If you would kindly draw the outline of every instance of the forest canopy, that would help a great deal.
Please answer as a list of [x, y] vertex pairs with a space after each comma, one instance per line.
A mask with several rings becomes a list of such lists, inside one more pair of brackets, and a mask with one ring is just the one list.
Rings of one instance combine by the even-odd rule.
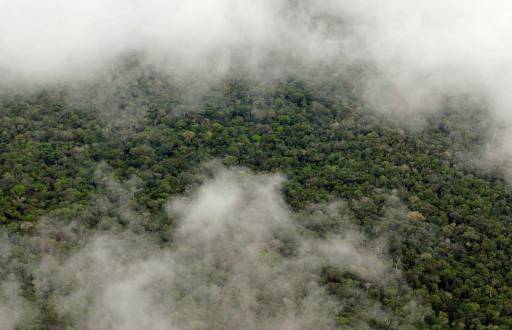
[[[508, 328], [512, 326], [511, 211], [511, 190], [498, 167], [485, 170], [470, 159], [482, 151], [489, 130], [485, 110], [466, 98], [446, 100], [443, 112], [426, 116], [417, 124], [405, 126], [389, 116], [365, 108], [351, 92], [350, 84], [333, 86], [332, 80], [313, 85], [294, 77], [267, 83], [232, 78], [215, 85], [191, 102], [173, 81], [133, 65], [123, 69], [107, 96], [91, 93], [85, 103], [70, 88], [49, 89], [30, 94], [5, 94], [1, 101], [0, 167], [0, 218], [2, 230], [1, 305], [2, 316], [19, 314], [19, 319], [4, 324], [23, 329], [114, 326], [85, 319], [95, 311], [78, 299], [95, 299], [94, 290], [86, 297], [76, 297], [77, 278], [65, 283], [59, 274], [68, 266], [83, 269], [81, 282], [94, 275], [83, 264], [97, 249], [133, 266], [126, 271], [142, 277], [137, 265], [144, 259], [168, 266], [184, 256], [165, 256], [179, 248], [186, 222], [200, 206], [214, 219], [214, 205], [226, 203], [231, 187], [256, 194], [262, 186], [247, 186], [236, 179], [218, 185], [220, 197], [214, 204], [194, 204], [181, 215], [172, 211], [179, 199], [201, 195], [221, 167], [283, 177], [281, 217], [266, 207], [279, 202], [279, 192], [271, 194], [271, 202], [241, 204], [239, 212], [267, 212], [294, 224], [268, 233], [274, 236], [260, 253], [275, 255], [268, 265], [298, 262], [306, 242], [354, 236], [356, 241], [341, 241], [353, 252], [311, 271], [312, 279], [324, 300], [313, 313], [324, 321], [324, 327], [415, 328]], [[204, 314], [183, 316], [169, 320], [188, 328], [203, 328], [213, 321]], [[368, 276], [378, 263], [383, 263], [385, 283]], [[169, 284], [165, 267], [154, 280], [168, 290], [178, 284]], [[64, 309], [58, 301], [75, 299], [75, 311]], [[265, 310], [253, 311], [257, 328], [259, 320], [278, 320], [275, 316], [259, 319]], [[374, 260], [366, 271], [354, 266], [361, 260]], [[193, 306], [189, 300], [172, 296], [178, 306]], [[192, 252], [205, 239], [186, 240]], [[217, 285], [238, 274], [231, 269]], [[327, 247], [333, 251], [341, 247], [326, 243], [315, 248]], [[237, 325], [218, 320], [219, 328]], [[278, 303], [282, 297], [257, 298]], [[115, 241], [127, 251], [109, 248]], [[193, 267], [186, 272], [208, 275]], [[346, 269], [339, 260], [353, 260]], [[230, 248], [224, 245], [219, 253], [229, 253]], [[257, 287], [263, 295], [268, 287]], [[201, 304], [189, 310], [201, 311]], [[343, 97], [333, 91], [345, 90]], [[466, 104], [464, 110], [452, 105]], [[313, 299], [307, 295], [293, 299]], [[223, 266], [210, 266], [221, 272]], [[310, 258], [312, 251], [300, 258]], [[223, 315], [234, 323], [233, 316]]]

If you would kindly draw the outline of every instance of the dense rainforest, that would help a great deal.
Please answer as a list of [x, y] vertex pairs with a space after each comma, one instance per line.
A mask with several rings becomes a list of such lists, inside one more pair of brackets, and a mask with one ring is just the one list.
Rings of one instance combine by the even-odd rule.
[[[344, 203], [351, 222], [369, 239], [385, 237], [387, 254], [400, 274], [400, 283], [364, 288], [364, 281], [351, 273], [323, 268], [321, 284], [335, 299], [354, 299], [354, 303], [337, 310], [336, 321], [340, 329], [351, 328], [355, 319], [364, 319], [368, 327], [378, 329], [403, 329], [409, 313], [404, 306], [413, 297], [424, 309], [422, 317], [409, 324], [409, 328], [450, 329], [512, 329], [512, 191], [498, 168], [481, 169], [472, 160], [482, 151], [488, 132], [485, 109], [465, 100], [447, 100], [442, 112], [423, 116], [419, 123], [403, 125], [401, 119], [364, 107], [351, 92], [349, 85], [340, 86], [330, 81], [309, 84], [296, 76], [269, 83], [233, 78], [214, 84], [191, 101], [180, 88], [152, 72], [132, 73], [107, 91], [93, 89], [76, 98], [72, 88], [49, 88], [28, 93], [7, 92], [0, 101], [0, 221], [2, 239], [10, 250], [1, 256], [0, 281], [15, 277], [21, 284], [22, 297], [38, 306], [34, 318], [17, 327], [21, 329], [63, 329], [72, 327], [52, 309], [50, 299], [36, 292], [28, 265], [37, 262], [38, 254], [27, 248], [27, 242], [40, 235], [47, 223], [65, 224], [80, 218], [83, 231], [99, 230], [106, 225], [104, 218], [116, 219], [118, 226], [126, 225], [117, 206], [124, 195], [111, 192], [106, 211], [96, 206], [98, 196], [109, 192], [98, 168], [118, 182], [138, 181], [130, 206], [139, 217], [137, 230], [153, 235], [160, 244], [172, 244], [172, 238], [162, 234], [174, 228], [173, 218], [165, 214], [165, 204], [175, 196], [187, 194], [201, 183], [201, 167], [212, 162], [222, 163], [227, 168], [245, 168], [257, 173], [281, 173], [286, 179], [283, 190], [285, 201], [296, 214], [314, 213], [315, 206], [335, 202]], [[358, 311], [358, 298], [347, 288], [358, 287], [397, 317], [388, 318]], [[320, 221], [305, 221], [302, 226], [312, 235], [324, 236], [340, 227], [339, 217]], [[62, 254], [71, 253], [76, 243], [57, 230], [48, 237], [50, 249], [62, 250]], [[390, 202], [405, 210], [403, 215], [390, 213]]]

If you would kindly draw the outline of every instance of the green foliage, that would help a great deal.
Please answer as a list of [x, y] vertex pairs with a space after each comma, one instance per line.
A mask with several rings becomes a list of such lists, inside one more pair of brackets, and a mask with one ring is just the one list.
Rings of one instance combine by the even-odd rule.
[[[5, 97], [0, 105], [0, 223], [11, 232], [32, 235], [26, 224], [52, 212], [75, 217], [99, 190], [93, 175], [99, 161], [105, 161], [119, 178], [128, 179], [134, 174], [144, 183], [134, 196], [148, 217], [143, 230], [157, 232], [170, 225], [162, 210], [163, 204], [176, 194], [183, 193], [199, 182], [196, 169], [207, 160], [220, 159], [228, 166], [243, 166], [258, 171], [283, 173], [288, 179], [285, 189], [286, 200], [295, 209], [304, 209], [313, 204], [339, 199], [347, 201], [358, 222], [370, 236], [385, 233], [390, 236], [389, 249], [406, 282], [414, 290], [409, 295], [420, 295], [436, 312], [426, 321], [429, 328], [512, 329], [512, 208], [510, 187], [495, 173], [484, 173], [461, 164], [458, 156], [475, 150], [486, 133], [477, 129], [483, 113], [476, 111], [449, 109], [437, 116], [429, 119], [421, 131], [408, 131], [385, 118], [362, 108], [348, 94], [343, 98], [294, 80], [270, 86], [233, 81], [208, 92], [194, 111], [180, 111], [180, 100], [172, 93], [157, 92], [173, 89], [146, 76], [137, 86], [138, 97], [127, 98], [125, 108], [144, 103], [137, 98], [151, 97], [152, 102], [135, 128], [126, 130], [105, 120], [101, 107], [72, 105], [59, 93], [42, 93], [28, 97]], [[346, 295], [346, 281], [359, 281], [340, 274], [326, 274], [327, 285], [333, 294]], [[390, 213], [388, 196], [394, 194], [399, 197], [412, 213], [403, 219]], [[375, 294], [387, 306], [398, 306], [396, 293], [376, 290]], [[320, 233], [334, 227], [325, 223], [311, 225], [312, 229]], [[350, 315], [350, 310], [340, 312], [338, 319], [341, 327]], [[390, 328], [391, 324], [373, 324], [377, 328]], [[94, 215], [90, 215], [88, 225], [95, 227]]]

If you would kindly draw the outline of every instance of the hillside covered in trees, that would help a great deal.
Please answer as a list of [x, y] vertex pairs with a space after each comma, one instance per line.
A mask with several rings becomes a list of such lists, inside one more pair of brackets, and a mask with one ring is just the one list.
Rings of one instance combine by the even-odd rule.
[[[82, 249], [90, 237], [105, 232], [142, 234], [161, 249], [180, 249], [178, 216], [168, 212], [169, 205], [180, 196], [193, 196], [215, 168], [240, 169], [257, 174], [278, 174], [285, 179], [281, 191], [295, 232], [273, 241], [279, 265], [301, 254], [297, 241], [329, 238], [333, 233], [344, 234], [349, 228], [363, 237], [356, 243], [382, 257], [389, 266], [390, 278], [385, 284], [349, 267], [341, 270], [334, 264], [321, 266], [316, 281], [336, 307], [330, 312], [327, 304], [319, 306], [332, 314], [336, 328], [413, 329], [512, 329], [512, 192], [499, 168], [483, 169], [474, 161], [482, 151], [491, 128], [485, 110], [466, 98], [447, 99], [442, 112], [423, 116], [419, 123], [403, 125], [400, 119], [364, 107], [352, 93], [350, 84], [334, 86], [332, 81], [309, 83], [297, 77], [268, 82], [257, 82], [236, 78], [224, 80], [207, 88], [200, 96], [187, 98], [183, 88], [151, 71], [141, 71], [134, 65], [112, 79], [108, 90], [93, 85], [83, 87], [79, 92], [71, 87], [48, 88], [28, 93], [5, 92], [0, 101], [0, 224], [1, 228], [0, 283], [16, 283], [16, 299], [11, 286], [1, 286], [0, 297], [7, 315], [11, 315], [16, 329], [50, 329], [95, 328], [94, 323], [79, 323], [72, 312], [58, 307], [60, 298], [73, 294], [73, 281], [46, 282], [37, 276], [46, 270], [40, 264], [49, 254], [62, 264]], [[220, 319], [215, 327], [206, 314], [198, 314], [195, 321], [181, 320], [184, 329], [229, 328], [230, 322]], [[257, 300], [282, 306], [283, 300], [276, 301], [262, 290]], [[186, 305], [199, 298], [172, 298]], [[297, 294], [298, 307], [308, 303]], [[272, 312], [257, 308], [255, 315]], [[338, 211], [331, 213], [328, 205], [335, 205]], [[229, 274], [219, 283], [229, 283]], [[15, 310], [22, 316], [14, 321]]]

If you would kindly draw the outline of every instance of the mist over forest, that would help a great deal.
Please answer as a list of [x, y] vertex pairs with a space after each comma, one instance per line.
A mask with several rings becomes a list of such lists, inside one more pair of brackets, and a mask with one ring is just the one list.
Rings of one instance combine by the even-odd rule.
[[512, 43], [512, 3], [502, 0], [479, 1], [433, 0], [326, 0], [319, 3], [309, 0], [112, 0], [108, 1], [0, 0], [0, 330], [107, 329], [512, 329], [512, 151], [508, 143], [512, 133]]

